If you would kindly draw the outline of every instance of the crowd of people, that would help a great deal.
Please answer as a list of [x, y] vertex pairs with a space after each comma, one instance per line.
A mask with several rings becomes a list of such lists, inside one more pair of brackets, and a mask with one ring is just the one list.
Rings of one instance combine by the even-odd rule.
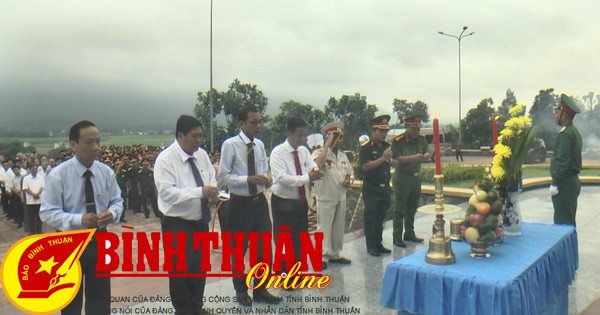
[[[312, 152], [306, 147], [308, 123], [299, 118], [290, 118], [287, 123], [287, 139], [273, 149], [268, 158], [263, 142], [258, 137], [263, 121], [259, 109], [248, 107], [239, 112], [239, 132], [222, 143], [221, 155], [212, 157], [201, 147], [204, 134], [200, 120], [185, 114], [177, 120], [175, 140], [165, 148], [141, 145], [100, 147], [100, 131], [91, 121], [81, 121], [71, 127], [69, 137], [72, 153], [61, 151], [56, 159], [49, 159], [45, 156], [19, 154], [15, 159], [1, 157], [2, 204], [6, 217], [30, 234], [41, 233], [41, 221], [60, 231], [95, 228], [102, 233], [108, 223], [125, 222], [125, 209], [141, 212], [149, 219], [151, 207], [155, 216], [161, 219], [161, 232], [188, 233], [185, 244], [187, 271], [169, 271], [177, 275], [169, 277], [169, 291], [176, 314], [211, 314], [204, 306], [205, 277], [180, 275], [206, 273], [201, 270], [202, 256], [193, 242], [195, 232], [207, 232], [211, 217], [210, 206], [217, 204], [222, 190], [227, 188], [230, 196], [226, 210], [219, 214], [222, 230], [229, 232], [273, 232], [275, 243], [282, 229], [291, 234], [294, 261], [285, 261], [282, 272], [289, 271], [295, 263], [301, 261], [300, 234], [308, 232], [309, 186], [315, 185], [318, 231], [323, 233], [322, 262], [314, 270], [324, 270], [331, 264], [350, 264], [351, 260], [342, 255], [347, 191], [354, 168], [342, 150], [344, 123], [337, 121], [323, 127], [324, 144]], [[393, 245], [407, 248], [407, 242], [424, 242], [414, 231], [414, 220], [421, 192], [421, 162], [430, 159], [428, 143], [421, 131], [420, 117], [406, 117], [406, 132], [397, 136], [389, 143], [385, 141], [389, 128], [390, 115], [380, 115], [371, 120], [371, 137], [360, 146], [356, 172], [360, 173], [364, 203], [364, 229], [367, 252], [373, 256], [391, 253], [382, 242], [383, 224], [393, 196]], [[578, 109], [570, 99], [564, 97], [556, 114], [557, 123], [562, 126], [551, 165], [553, 199], [556, 223], [575, 224], [576, 199], [579, 193], [578, 173], [581, 168], [581, 137], [571, 122]], [[84, 283], [86, 288], [86, 314], [108, 314], [110, 310], [110, 277], [96, 277], [97, 245], [94, 237], [80, 259], [84, 280], [75, 299], [63, 310], [63, 314], [79, 314], [82, 308]], [[243, 277], [232, 277], [236, 301], [244, 306], [252, 306], [253, 302], [280, 303], [282, 298], [273, 295], [256, 280], [252, 298]], [[251, 252], [250, 261], [263, 261], [262, 251]], [[270, 204], [265, 195], [267, 188], [272, 190]], [[579, 147], [570, 149], [571, 137]], [[177, 265], [177, 255], [172, 255], [172, 265]], [[114, 176], [118, 185], [108, 185]], [[563, 183], [567, 181], [574, 183], [575, 189]], [[246, 242], [242, 251], [245, 256], [248, 246]], [[391, 167], [396, 168], [392, 179]]]

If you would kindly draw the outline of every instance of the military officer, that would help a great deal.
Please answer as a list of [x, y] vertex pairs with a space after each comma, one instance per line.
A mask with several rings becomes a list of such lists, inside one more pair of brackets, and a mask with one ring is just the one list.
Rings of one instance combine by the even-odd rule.
[[388, 123], [390, 118], [390, 115], [381, 115], [376, 117], [371, 121], [372, 133], [372, 139], [361, 147], [359, 155], [361, 167], [365, 174], [364, 175], [362, 191], [365, 206], [364, 215], [364, 230], [368, 254], [379, 257], [381, 253], [391, 253], [390, 249], [384, 247], [382, 244], [383, 222], [391, 203], [390, 172], [390, 162], [393, 162], [392, 166], [398, 163], [391, 160], [392, 154], [389, 144], [385, 140], [390, 128]]
[[[128, 169], [129, 165], [126, 166], [124, 161], [121, 168], [116, 175], [116, 180], [119, 187], [121, 191], [121, 197], [123, 200], [123, 205], [124, 207], [122, 215], [119, 222], [128, 223], [125, 219], [125, 213], [127, 202], [127, 196], [128, 188], [127, 184], [129, 178]], [[114, 169], [116, 172], [116, 169], [121, 162], [121, 160], [117, 158], [114, 163]], [[123, 155], [123, 159], [127, 158]], [[128, 161], [128, 156], [127, 159]]]
[[556, 123], [562, 127], [556, 139], [551, 160], [550, 171], [552, 179], [552, 183], [549, 190], [552, 196], [552, 200], [554, 209], [554, 223], [576, 225], [576, 221], [577, 199], [580, 193], [581, 184], [578, 175], [582, 166], [582, 160], [581, 156], [582, 148], [582, 137], [577, 128], [573, 124], [574, 115], [581, 112], [572, 97], [562, 94], [560, 103], [556, 109]]
[[350, 264], [351, 260], [341, 255], [343, 244], [346, 207], [346, 191], [350, 184], [350, 177], [352, 173], [352, 167], [346, 155], [341, 149], [343, 141], [343, 122], [337, 121], [324, 126], [321, 131], [326, 138], [325, 145], [313, 152], [313, 157], [319, 168], [324, 174], [320, 181], [314, 182], [314, 187], [316, 192], [317, 220], [318, 226], [317, 231], [323, 232], [323, 251], [322, 264], [325, 269], [328, 263]]
[[129, 207], [136, 213], [141, 213], [141, 206], [139, 192], [137, 188], [138, 179], [138, 175], [140, 171], [140, 168], [137, 157], [133, 154], [131, 160], [131, 165], [129, 173], [130, 188], [129, 193]]
[[158, 210], [157, 197], [154, 181], [154, 177], [153, 170], [150, 169], [150, 163], [145, 157], [142, 161], [142, 168], [138, 174], [138, 180], [136, 189], [138, 189], [138, 193], [140, 197], [143, 211], [146, 219], [149, 218], [148, 202], [150, 202], [152, 206], [153, 211], [156, 217], [161, 218], [163, 214]]
[[[407, 247], [404, 241], [423, 242], [422, 238], [416, 236], [414, 230], [414, 218], [419, 201], [421, 192], [421, 180], [419, 175], [422, 161], [430, 158], [430, 153], [428, 153], [428, 145], [424, 134], [420, 133], [421, 123], [421, 117], [411, 117], [405, 121], [406, 127], [406, 131], [394, 139], [391, 144], [392, 156], [398, 165], [395, 171], [393, 180], [394, 188], [395, 204], [393, 214], [393, 244], [399, 247]], [[404, 229], [404, 235], [402, 239], [403, 227]]]

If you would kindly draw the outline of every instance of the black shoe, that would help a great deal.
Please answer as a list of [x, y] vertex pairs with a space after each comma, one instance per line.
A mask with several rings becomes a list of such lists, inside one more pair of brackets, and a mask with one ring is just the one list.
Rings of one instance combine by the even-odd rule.
[[391, 253], [391, 250], [385, 247], [381, 244], [380, 243], [377, 247], [377, 250], [381, 253], [387, 254]]
[[149, 213], [145, 213], [144, 215], [147, 220], [149, 217]]
[[418, 237], [413, 233], [406, 234], [405, 232], [404, 237], [404, 241], [421, 242], [425, 241], [423, 240], [425, 239], [421, 238]]
[[121, 219], [120, 222], [123, 223], [127, 223], [127, 221], [123, 219]]
[[327, 262], [323, 261], [322, 264], [322, 270], [323, 270], [327, 269], [328, 265]]
[[276, 296], [272, 295], [271, 293], [266, 290], [262, 290], [257, 292], [255, 290], [254, 297], [254, 301], [258, 302], [262, 302], [270, 304], [277, 304], [281, 302], [283, 298]]
[[248, 294], [247, 292], [238, 292], [240, 293], [236, 293], [236, 298], [238, 303], [244, 306], [252, 306], [252, 300]]
[[347, 258], [343, 257], [341, 257], [337, 259], [330, 259], [329, 262], [343, 264], [351, 264], [351, 260]]
[[16, 228], [18, 229], [22, 227], [23, 225], [24, 224], [20, 223], [16, 225], [18, 226]]
[[374, 248], [370, 248], [367, 250], [368, 254], [369, 254], [376, 257], [379, 256], [380, 256], [380, 251]]
[[395, 246], [402, 247], [402, 248], [407, 247], [406, 243], [405, 243], [401, 240], [394, 240], [393, 243]]

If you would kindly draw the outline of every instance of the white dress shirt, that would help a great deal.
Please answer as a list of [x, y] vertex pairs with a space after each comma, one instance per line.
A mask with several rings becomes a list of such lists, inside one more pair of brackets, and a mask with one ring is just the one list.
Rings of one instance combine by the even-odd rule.
[[[252, 141], [241, 131], [239, 134], [228, 139], [223, 144], [221, 150], [221, 157], [219, 165], [219, 170], [218, 177], [219, 183], [223, 182], [228, 185], [230, 193], [243, 196], [250, 196], [247, 179], [248, 175], [248, 157], [247, 152], [249, 143], [253, 142], [253, 150], [255, 161], [255, 167], [256, 175], [263, 175], [267, 176], [268, 170], [268, 164], [266, 153], [263, 142], [257, 138]], [[257, 187], [259, 193], [264, 192], [265, 186], [259, 184]]]
[[309, 196], [308, 188], [310, 181], [308, 174], [311, 169], [319, 168], [312, 158], [310, 153], [306, 147], [300, 145], [297, 149], [302, 172], [302, 175], [297, 175], [294, 158], [294, 149], [287, 140], [275, 147], [271, 153], [270, 160], [271, 170], [273, 178], [273, 184], [272, 189], [273, 193], [279, 197], [286, 199], [299, 199], [299, 187], [304, 186], [306, 192], [306, 196]]
[[[23, 178], [22, 186], [23, 190], [28, 189], [36, 193], [40, 191], [40, 189], [44, 187], [45, 183], [45, 178], [38, 173], [34, 178], [31, 174], [29, 174]], [[25, 191], [26, 199], [26, 205], [34, 205], [41, 204], [41, 198], [35, 198], [29, 193]]]
[[[163, 215], [178, 217], [189, 220], [201, 220], [201, 199], [203, 196], [202, 187], [197, 186], [192, 170], [191, 166], [187, 160], [190, 156], [184, 151], [176, 140], [172, 144], [161, 152], [156, 159], [154, 169], [154, 179], [156, 187], [158, 191], [158, 206]], [[204, 185], [216, 185], [215, 171], [205, 150], [199, 148], [193, 155], [195, 164], [199, 171]]]
[[[41, 196], [40, 219], [51, 226], [62, 231], [86, 229], [82, 224], [82, 216], [86, 214], [85, 183], [86, 179], [84, 175], [88, 168], [82, 164], [74, 157], [60, 164], [46, 177], [44, 189]], [[119, 186], [115, 183], [109, 193], [109, 188], [114, 172], [110, 167], [96, 160], [89, 168], [92, 173], [91, 180], [94, 192], [94, 198], [96, 210], [96, 214], [101, 215], [106, 198], [108, 198], [107, 209], [113, 216], [113, 223], [119, 222], [123, 209], [123, 201]]]
[[45, 171], [40, 164], [38, 167], [38, 168], [38, 175], [40, 175], [45, 178], [48, 174], [52, 168], [48, 164]]

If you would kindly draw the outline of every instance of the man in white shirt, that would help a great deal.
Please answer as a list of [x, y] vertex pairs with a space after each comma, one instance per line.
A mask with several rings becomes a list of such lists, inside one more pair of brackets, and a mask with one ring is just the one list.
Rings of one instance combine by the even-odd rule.
[[324, 126], [321, 131], [326, 137], [325, 145], [313, 152], [313, 157], [319, 168], [324, 174], [323, 178], [315, 183], [315, 187], [317, 204], [317, 219], [318, 227], [317, 231], [323, 233], [323, 269], [327, 268], [327, 262], [343, 264], [351, 264], [350, 259], [343, 257], [341, 254], [343, 243], [346, 207], [346, 193], [350, 183], [350, 177], [352, 173], [352, 168], [346, 155], [341, 149], [343, 141], [343, 129], [344, 123], [337, 121]]
[[15, 224], [17, 224], [17, 229], [22, 227], [24, 218], [22, 198], [22, 189], [21, 183], [22, 179], [21, 168], [16, 164], [12, 166], [11, 171], [12, 175], [10, 175], [6, 183], [6, 188], [9, 192], [10, 200], [10, 213], [14, 220]]
[[[69, 142], [75, 156], [55, 168], [45, 179], [45, 184], [42, 192], [39, 216], [42, 221], [56, 229], [66, 231], [96, 228], [98, 232], [106, 232], [106, 225], [110, 223], [118, 223], [123, 209], [119, 186], [115, 185], [109, 190], [111, 180], [114, 175], [112, 169], [97, 160], [99, 152], [101, 139], [99, 129], [90, 121], [84, 120], [74, 124], [69, 130]], [[97, 276], [96, 266], [98, 261], [98, 243], [94, 235], [84, 250], [79, 260], [81, 265], [82, 275], [82, 281], [77, 294], [69, 304], [60, 313], [65, 314], [81, 314], [85, 293], [85, 314], [110, 314], [111, 295], [110, 277]]]
[[23, 192], [25, 192], [26, 201], [24, 222], [25, 227], [25, 231], [30, 233], [30, 235], [42, 233], [42, 224], [39, 215], [41, 201], [40, 197], [45, 184], [45, 177], [38, 174], [38, 166], [34, 164], [29, 167], [29, 174], [23, 178]]
[[[249, 232], [272, 232], [272, 228], [267, 201], [264, 195], [264, 190], [272, 185], [272, 179], [267, 176], [268, 172], [267, 158], [263, 142], [258, 137], [262, 123], [262, 118], [257, 108], [249, 107], [242, 110], [239, 114], [240, 133], [226, 140], [222, 146], [219, 167], [219, 181], [227, 184], [231, 196], [228, 207], [228, 227], [231, 232], [245, 232], [247, 241]], [[252, 306], [252, 300], [247, 292], [248, 288], [243, 277], [232, 277], [237, 300], [241, 304], [245, 306]], [[263, 286], [254, 290], [254, 300], [269, 303], [278, 303], [281, 299], [270, 294]], [[262, 241], [259, 241], [258, 250], [256, 254], [257, 262], [263, 262]], [[244, 256], [248, 247], [248, 242], [244, 241]], [[254, 286], [260, 282], [260, 278], [255, 278]], [[235, 247], [235, 240], [232, 238], [232, 248]], [[232, 256], [232, 265], [235, 258]], [[270, 265], [270, 261], [265, 262]]]
[[273, 178], [272, 195], [271, 202], [273, 217], [273, 226], [275, 241], [277, 240], [280, 226], [289, 226], [293, 242], [295, 259], [295, 263], [287, 263], [284, 269], [289, 271], [293, 265], [301, 259], [301, 251], [300, 232], [308, 232], [308, 206], [307, 199], [309, 182], [322, 178], [323, 174], [318, 168], [307, 148], [303, 146], [307, 139], [307, 125], [304, 120], [297, 118], [290, 118], [287, 123], [287, 140], [274, 148], [271, 154], [270, 162]]
[[7, 171], [9, 168], [9, 164], [8, 160], [3, 160], [0, 169], [0, 190], [1, 198], [0, 198], [3, 211], [7, 219], [10, 219], [9, 216], [10, 211], [9, 210], [8, 194], [6, 191], [6, 177]]
[[46, 156], [42, 156], [41, 161], [40, 159], [40, 164], [38, 167], [38, 174], [44, 177], [45, 178], [52, 168], [48, 165], [48, 161]]
[[[178, 274], [185, 273], [196, 274], [205, 273], [200, 270], [202, 259], [201, 251], [194, 249], [193, 232], [208, 232], [208, 224], [210, 220], [210, 214], [209, 203], [216, 203], [218, 193], [214, 169], [206, 151], [199, 148], [202, 143], [203, 132], [200, 121], [193, 116], [183, 115], [177, 120], [176, 131], [176, 140], [157, 156], [154, 171], [154, 179], [158, 192], [158, 207], [163, 214], [162, 223], [162, 233], [188, 233], [185, 241], [187, 270], [183, 272], [172, 271], [168, 273]], [[204, 292], [206, 277], [177, 277], [169, 277], [169, 289], [173, 306], [176, 314], [211, 314], [203, 306]], [[177, 255], [172, 255], [173, 266], [177, 266]], [[172, 248], [180, 247], [182, 244], [177, 245], [175, 236]]]

